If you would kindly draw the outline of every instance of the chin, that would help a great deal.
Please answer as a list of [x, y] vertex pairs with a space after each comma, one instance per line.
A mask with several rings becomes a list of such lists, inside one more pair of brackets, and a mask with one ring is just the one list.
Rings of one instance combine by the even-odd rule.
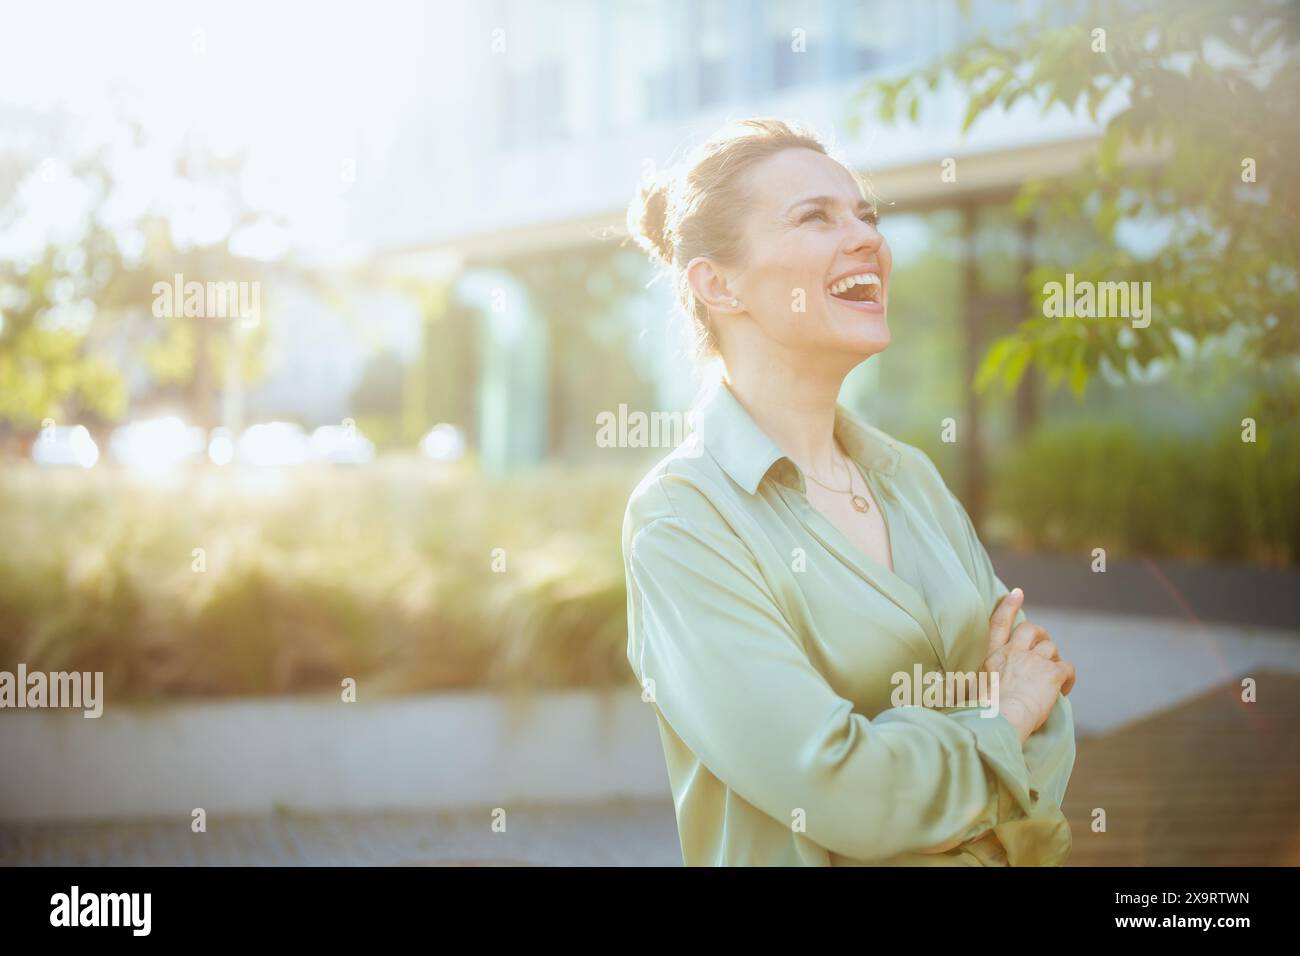
[[883, 351], [889, 346], [892, 337], [884, 310], [877, 313], [860, 316], [849, 329], [841, 326], [836, 337], [842, 349], [865, 358]]
[[865, 358], [882, 351], [890, 344], [891, 334], [887, 320], [887, 298], [879, 303], [848, 303], [833, 299], [828, 302], [828, 319], [837, 341], [843, 349]]

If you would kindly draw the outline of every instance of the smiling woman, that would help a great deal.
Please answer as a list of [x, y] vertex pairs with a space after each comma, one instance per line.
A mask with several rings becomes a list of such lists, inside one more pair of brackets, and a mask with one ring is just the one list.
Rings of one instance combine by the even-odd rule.
[[[828, 154], [814, 135], [773, 119], [754, 119], [723, 130], [678, 168], [644, 187], [629, 211], [629, 226], [643, 248], [673, 271], [682, 304], [696, 319], [702, 354], [722, 358], [724, 377], [695, 411], [696, 431], [640, 481], [625, 510], [622, 545], [628, 588], [628, 660], [656, 712], [671, 781], [684, 863], [830, 865], [1050, 865], [1064, 861], [1071, 832], [1059, 806], [1074, 763], [1073, 719], [1067, 697], [1075, 675], [1043, 631], [1024, 619], [1020, 596], [1000, 582], [965, 510], [925, 454], [851, 415], [837, 400], [845, 375], [890, 344], [887, 310], [892, 256], [856, 175]], [[891, 707], [896, 675], [917, 669], [948, 674], [989, 673], [1000, 687], [995, 713], [975, 706]]]

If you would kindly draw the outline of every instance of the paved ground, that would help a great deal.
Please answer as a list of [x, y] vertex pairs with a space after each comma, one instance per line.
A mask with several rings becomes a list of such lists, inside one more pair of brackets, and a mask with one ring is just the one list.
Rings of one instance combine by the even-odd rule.
[[[1268, 671], [1257, 672], [1257, 700], [1243, 703], [1240, 685], [1231, 681], [1165, 712], [1080, 744], [1063, 809], [1072, 826], [1071, 866], [1300, 866], [1300, 690], [1300, 678]], [[1093, 829], [1096, 809], [1105, 810], [1105, 832]]]
[[296, 814], [272, 818], [234, 819], [208, 818], [208, 833], [191, 834], [188, 820], [66, 825], [0, 825], [0, 865], [126, 865], [273, 866], [436, 865], [681, 866], [680, 848], [671, 800], [657, 801], [628, 801], [557, 807], [524, 807], [508, 810], [505, 832], [493, 832], [491, 807], [476, 811], [312, 816]]
[[1148, 615], [1179, 620], [1226, 623], [1288, 629], [1300, 628], [1300, 568], [1268, 568], [1218, 563], [1203, 564], [1140, 557], [1111, 559], [1105, 573], [1093, 573], [1090, 557], [1016, 552], [995, 547], [988, 550], [998, 574], [1008, 587], [1022, 586], [1028, 601], [1078, 611]]
[[1300, 619], [1292, 631], [1239, 624], [1208, 623], [1197, 620], [1130, 615], [1088, 613], [1036, 606], [1027, 591], [1026, 613], [1029, 618], [1047, 629], [1065, 657], [1077, 666], [1077, 684], [1070, 696], [1079, 738], [1110, 733], [1130, 723], [1173, 708], [1227, 682], [1267, 670], [1300, 676]]
[[[1168, 865], [1244, 863], [1300, 865], [1300, 780], [1297, 776], [1300, 711], [1289, 703], [1300, 698], [1300, 633], [1187, 619], [1101, 614], [1035, 606], [1029, 595], [1028, 616], [1047, 627], [1080, 674], [1072, 696], [1080, 746], [1065, 808], [1075, 832], [1074, 864]], [[492, 832], [490, 808], [469, 811], [315, 816], [294, 814], [252, 819], [210, 818], [207, 834], [191, 834], [188, 819], [132, 823], [0, 824], [0, 865], [681, 865], [673, 807], [667, 793], [662, 800], [510, 808], [505, 834]], [[1243, 675], [1259, 680], [1260, 703], [1242, 709], [1239, 688]], [[1089, 824], [1097, 806], [1107, 808], [1111, 825], [1107, 834], [1092, 834]]]

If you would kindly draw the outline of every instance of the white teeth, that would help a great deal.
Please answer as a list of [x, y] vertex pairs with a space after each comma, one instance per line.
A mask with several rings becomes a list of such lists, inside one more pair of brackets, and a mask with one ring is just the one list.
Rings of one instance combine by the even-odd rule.
[[841, 294], [856, 285], [869, 285], [880, 286], [881, 282], [879, 276], [873, 273], [865, 273], [848, 277], [828, 287], [828, 291], [832, 294]]

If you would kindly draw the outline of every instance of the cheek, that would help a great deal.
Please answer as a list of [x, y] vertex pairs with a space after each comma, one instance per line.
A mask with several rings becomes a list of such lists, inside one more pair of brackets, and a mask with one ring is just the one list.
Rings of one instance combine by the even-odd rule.
[[811, 309], [814, 300], [822, 291], [821, 277], [824, 271], [825, 258], [817, 258], [815, 251], [809, 249], [806, 242], [784, 242], [771, 256], [752, 266], [749, 271], [751, 280], [756, 280], [761, 290], [761, 298], [779, 309], [786, 308], [795, 301], [799, 290], [803, 290], [805, 300]]

